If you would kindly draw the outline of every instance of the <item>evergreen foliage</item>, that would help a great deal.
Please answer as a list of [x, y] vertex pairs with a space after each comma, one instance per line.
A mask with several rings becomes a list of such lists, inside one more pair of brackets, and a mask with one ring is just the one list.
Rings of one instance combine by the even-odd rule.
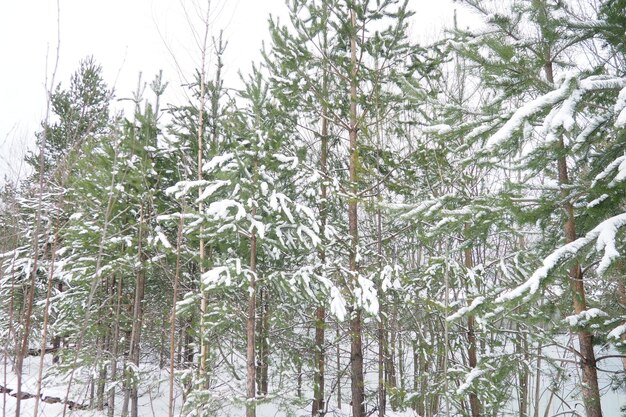
[[[0, 195], [0, 331], [5, 375], [16, 374], [25, 391], [36, 386], [38, 401], [61, 380], [64, 395], [56, 402], [64, 408], [92, 408], [97, 415], [146, 416], [142, 399], [169, 395], [169, 415], [200, 416], [226, 415], [485, 416], [572, 414], [596, 417], [618, 410], [610, 402], [625, 389], [626, 320], [625, 241], [626, 212], [626, 85], [624, 0], [581, 1], [513, 0], [504, 4], [475, 0], [462, 2], [483, 18], [479, 28], [452, 30], [428, 46], [412, 43], [408, 0], [289, 0], [287, 23], [271, 18], [262, 62], [241, 78], [241, 90], [230, 89], [221, 78], [226, 42], [214, 38], [216, 66], [195, 70], [192, 84], [185, 86], [189, 103], [162, 106], [167, 84], [161, 73], [148, 85], [139, 80], [133, 115], [112, 117], [109, 108], [113, 95], [93, 57], [83, 60], [65, 90], [59, 83], [49, 95], [52, 119], [36, 137], [40, 153], [26, 157], [40, 177], [5, 186]], [[22, 384], [24, 362], [46, 358], [45, 372], [34, 383]], [[0, 376], [0, 390], [10, 397], [14, 382]], [[23, 411], [31, 398], [17, 400]]]

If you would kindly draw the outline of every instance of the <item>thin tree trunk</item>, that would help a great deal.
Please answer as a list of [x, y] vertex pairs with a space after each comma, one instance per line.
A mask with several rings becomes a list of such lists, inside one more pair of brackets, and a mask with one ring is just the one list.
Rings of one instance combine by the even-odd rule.
[[316, 308], [315, 325], [315, 363], [314, 386], [314, 398], [312, 408], [312, 416], [320, 416], [324, 415], [325, 403], [325, 399], [324, 395], [325, 391], [324, 381], [325, 371], [325, 349], [324, 345], [325, 341], [325, 309], [322, 305]]
[[298, 398], [302, 398], [302, 362], [301, 358], [297, 357], [296, 359], [296, 363], [297, 383], [296, 394]]
[[[97, 381], [96, 398], [96, 406], [97, 410], [102, 411], [104, 408], [104, 397], [107, 374], [107, 367], [106, 362], [102, 364], [102, 358], [100, 358], [99, 365], [100, 369], [99, 370]], [[110, 336], [107, 332], [102, 339], [101, 351], [101, 355], [103, 355], [107, 352], [110, 341]]]
[[[130, 360], [134, 365], [137, 370], [140, 362], [140, 344], [143, 320], [143, 301], [145, 293], [145, 287], [146, 277], [145, 264], [147, 257], [143, 249], [143, 240], [145, 216], [145, 209], [142, 204], [140, 211], [140, 222], [138, 236], [138, 253], [139, 265], [136, 278], [136, 287], [133, 311], [133, 324], [131, 336], [130, 356]], [[138, 388], [137, 383], [133, 381], [130, 388], [131, 404], [131, 417], [138, 417]]]
[[[247, 392], [246, 417], [255, 417], [256, 413], [255, 394], [256, 396], [255, 381], [255, 332], [256, 310], [256, 295], [257, 261], [257, 241], [256, 230], [253, 229], [250, 237], [250, 275], [249, 273], [250, 285], [249, 290], [250, 292], [247, 311], [247, 349], [246, 353], [247, 365]], [[256, 217], [256, 207], [252, 207], [252, 218]]]
[[43, 326], [41, 340], [41, 348], [36, 391], [33, 415], [38, 416], [39, 401], [41, 396], [41, 389], [45, 354], [47, 343], [50, 300], [53, 284], [53, 280], [58, 239], [59, 220], [57, 219], [55, 223], [55, 229], [53, 245], [50, 257], [51, 261], [48, 276], [46, 296], [44, 309]]
[[[473, 371], [477, 366], [477, 354], [476, 339], [474, 327], [474, 316], [470, 313], [467, 319], [467, 330], [468, 352], [468, 358], [469, 366]], [[470, 409], [472, 417], [480, 417], [481, 413], [481, 404], [473, 388], [469, 394]], [[464, 263], [465, 267], [469, 272], [474, 266], [473, 256], [471, 247], [467, 246], [464, 251]], [[464, 224], [464, 230], [467, 239], [468, 224]], [[468, 304], [471, 302], [468, 299]]]
[[342, 405], [342, 401], [341, 378], [341, 365], [340, 334], [340, 326], [338, 320], [336, 323], [336, 371], [337, 379], [336, 383], [337, 387], [337, 408], [341, 409]]
[[381, 310], [381, 313], [379, 317], [377, 333], [378, 339], [378, 413], [379, 417], [385, 417], [386, 401], [385, 378], [385, 350], [384, 346], [385, 332], [384, 317]]
[[[468, 350], [468, 355], [469, 365], [471, 369], [476, 369], [477, 365], [477, 358], [476, 339], [474, 329], [474, 317], [470, 314], [467, 320], [467, 328]], [[481, 406], [476, 393], [472, 390], [469, 394], [469, 398], [471, 413], [472, 417], [479, 417], [481, 414], [480, 410]]]
[[391, 311], [391, 323], [389, 323], [389, 335], [386, 339], [386, 374], [387, 384], [389, 388], [397, 388], [397, 379], [395, 362], [396, 356], [397, 331], [398, 327], [397, 312], [397, 306], [393, 305]]
[[[582, 373], [582, 379], [581, 390], [587, 417], [602, 417], [602, 412], [592, 333], [584, 329], [577, 331], [581, 358], [579, 362]], [[565, 244], [571, 243], [576, 240], [576, 226], [573, 206], [569, 198], [568, 186], [570, 182], [566, 157], [562, 154], [565, 149], [563, 137], [560, 136], [557, 144], [560, 155], [557, 160], [558, 172], [558, 180], [562, 190], [561, 194], [563, 198], [563, 208], [566, 214], [564, 228]], [[576, 315], [587, 309], [582, 269], [576, 260], [568, 272], [573, 296], [573, 307]], [[554, 84], [553, 64], [548, 50], [546, 54], [546, 62], [544, 66], [546, 77], [549, 83]]]
[[176, 347], [176, 340], [175, 336], [176, 330], [176, 316], [180, 276], [181, 264], [180, 254], [182, 242], [183, 226], [183, 210], [181, 210], [179, 221], [177, 234], [176, 255], [176, 262], [172, 302], [172, 308], [170, 320], [170, 353], [169, 376], [169, 390], [168, 413], [168, 417], [174, 417], [174, 371]]
[[[314, 394], [314, 398], [312, 404], [312, 416], [320, 416], [324, 415], [325, 403], [325, 327], [325, 319], [326, 313], [324, 305], [317, 306], [315, 314], [315, 351]], [[322, 104], [321, 132], [320, 171], [322, 172], [323, 178], [320, 188], [320, 201], [319, 205], [320, 219], [320, 235], [322, 239], [322, 246], [318, 254], [320, 260], [321, 268], [325, 268], [326, 261], [325, 238], [325, 234], [327, 219], [327, 188], [326, 184], [328, 171], [327, 161], [328, 155], [328, 125], [326, 104]], [[323, 80], [322, 91], [326, 93], [327, 87], [327, 76], [325, 72]], [[324, 38], [324, 44], [326, 44], [326, 38]]]
[[[519, 417], [528, 417], [528, 401], [529, 391], [528, 387], [529, 383], [529, 372], [524, 364], [524, 369], [519, 376], [519, 387], [518, 391], [519, 401]], [[519, 324], [517, 325], [518, 335], [517, 348], [519, 353], [525, 357], [525, 364], [529, 362], [530, 358], [528, 348], [527, 336]]]
[[31, 273], [31, 277], [29, 287], [27, 291], [27, 299], [26, 308], [24, 316], [24, 325], [20, 347], [17, 356], [15, 370], [17, 379], [16, 400], [16, 404], [15, 413], [16, 417], [21, 417], [21, 411], [22, 385], [23, 365], [28, 349], [28, 345], [34, 300], [34, 296], [36, 289], [36, 275], [38, 267], [39, 253], [39, 238], [41, 203], [41, 195], [43, 191], [43, 180], [41, 180], [40, 188], [39, 207], [37, 211], [36, 230], [33, 237], [34, 253], [34, 260]]
[[[120, 277], [117, 281], [117, 286], [115, 276], [114, 274], [112, 281], [112, 287], [118, 287], [116, 292], [117, 298], [115, 312], [112, 347], [111, 358], [111, 381], [115, 383], [117, 376], [117, 370], [119, 347], [120, 328], [119, 324], [120, 324], [122, 300], [123, 279]], [[115, 404], [116, 390], [114, 385], [109, 390], [108, 408], [107, 417], [113, 417], [115, 413]]]
[[[351, 9], [351, 26], [355, 32], [351, 37], [351, 62], [352, 68], [350, 84], [350, 127], [349, 132], [350, 148], [349, 177], [351, 194], [349, 198], [348, 209], [348, 217], [350, 241], [349, 266], [351, 284], [353, 289], [357, 288], [359, 271], [357, 262], [358, 242], [357, 167], [358, 163], [357, 134], [358, 129], [357, 114], [357, 71], [356, 30], [357, 24], [355, 11]], [[365, 416], [362, 338], [362, 321], [360, 308], [355, 303], [350, 320], [351, 346], [351, 371], [352, 413], [353, 417], [361, 417]]]
[[[623, 278], [619, 280], [618, 284], [618, 288], [620, 303], [622, 307], [626, 308], [626, 288], [623, 279]], [[621, 339], [622, 343], [626, 344], [626, 333], [625, 333], [621, 335]], [[623, 357], [622, 360], [623, 368], [626, 373], [626, 357]]]
[[257, 344], [258, 348], [258, 357], [256, 374], [257, 382], [257, 391], [259, 395], [264, 396], [268, 395], [269, 347], [269, 308], [268, 291], [266, 286], [261, 286], [259, 293], [259, 301], [260, 307], [258, 325], [258, 340]]
[[[203, 161], [203, 146], [205, 127], [204, 113], [207, 99], [206, 88], [206, 75], [207, 43], [209, 31], [210, 11], [210, 3], [209, 1], [204, 22], [205, 25], [201, 53], [200, 90], [198, 109], [197, 146], [198, 146], [197, 159], [197, 177], [198, 181], [202, 181], [203, 177], [202, 171]], [[200, 309], [200, 356], [199, 361], [200, 365], [198, 370], [202, 388], [208, 388], [208, 383], [207, 370], [208, 346], [206, 338], [206, 314], [208, 306], [208, 295], [203, 283], [202, 279], [200, 279], [201, 304]], [[205, 245], [204, 234], [201, 225], [199, 248], [199, 256], [200, 278], [205, 273]], [[203, 202], [199, 198], [198, 208], [198, 212], [203, 212]], [[201, 193], [199, 189], [199, 197]]]
[[[11, 341], [11, 334], [14, 328], [14, 319], [15, 297], [15, 265], [17, 257], [14, 256], [11, 262], [10, 289], [10, 296], [8, 318], [8, 330], [7, 335], [6, 350], [10, 349], [8, 345], [12, 344], [17, 347], [17, 339]], [[3, 386], [7, 387], [8, 358], [9, 356], [7, 351], [5, 351], [4, 357]], [[3, 394], [3, 417], [6, 417], [6, 397], [8, 393], [4, 389]], [[0, 279], [4, 272], [4, 268], [0, 266]], [[17, 241], [16, 239], [12, 249], [15, 251], [17, 246]]]
[[[436, 362], [435, 367], [435, 375], [441, 375], [440, 378], [444, 380], [444, 387], [447, 380], [446, 374], [447, 368], [447, 357], [448, 351], [445, 344], [441, 347], [438, 353]], [[435, 415], [439, 414], [440, 410], [441, 395], [435, 391], [432, 395], [432, 399], [430, 403], [430, 415], [434, 416]]]
[[398, 353], [397, 355], [398, 359], [398, 385], [402, 391], [405, 389], [405, 373], [404, 352], [403, 337], [397, 337]]
[[[52, 345], [54, 350], [53, 357], [53, 364], [58, 364], [60, 360], [60, 355], [61, 339], [62, 339], [61, 335], [55, 335], [52, 340]], [[63, 284], [59, 283], [57, 287], [57, 288], [59, 292], [63, 292]]]

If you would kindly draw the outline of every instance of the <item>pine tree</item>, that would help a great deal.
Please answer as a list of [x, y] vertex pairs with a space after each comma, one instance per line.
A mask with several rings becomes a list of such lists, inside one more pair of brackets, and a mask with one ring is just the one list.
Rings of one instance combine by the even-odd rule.
[[[45, 133], [45, 171], [51, 171], [60, 164], [67, 165], [66, 158], [70, 153], [79, 151], [81, 145], [88, 136], [100, 135], [106, 132], [110, 126], [109, 113], [109, 104], [114, 95], [103, 79], [102, 68], [93, 57], [88, 57], [80, 61], [79, 69], [72, 75], [68, 89], [63, 89], [60, 83], [50, 95], [51, 109], [57, 121], [42, 128], [46, 131], [39, 134], [37, 140], [38, 149]], [[36, 170], [40, 170], [38, 156], [30, 153], [25, 160]], [[66, 165], [62, 169], [67, 169]]]
[[[587, 262], [581, 251], [592, 241], [600, 239], [596, 247], [600, 250], [614, 247], [615, 232], [600, 237], [600, 232], [607, 227], [621, 227], [620, 217], [600, 218], [593, 216], [583, 202], [595, 194], [593, 187], [585, 186], [592, 178], [589, 174], [591, 166], [604, 157], [598, 138], [615, 137], [616, 104], [619, 92], [624, 87], [623, 70], [614, 71], [610, 49], [607, 59], [598, 57], [586, 66], [566, 58], [572, 53], [586, 53], [587, 48], [602, 42], [602, 23], [590, 25], [586, 19], [578, 17], [571, 5], [534, 1], [516, 3], [510, 14], [492, 14], [489, 21], [494, 34], [477, 35], [458, 47], [474, 62], [483, 67], [486, 86], [496, 92], [493, 100], [485, 106], [487, 124], [481, 134], [487, 137], [486, 146], [501, 160], [508, 158], [520, 174], [515, 188], [523, 193], [520, 197], [537, 195], [537, 178], [550, 178], [557, 183], [556, 190], [545, 189], [537, 200], [540, 204], [534, 214], [564, 212], [565, 218], [553, 215], [541, 225], [554, 234], [561, 226], [563, 242], [549, 241], [559, 249], [549, 249], [544, 242], [532, 242], [541, 256], [549, 255], [526, 283], [496, 299], [498, 303], [519, 299], [527, 292], [532, 296], [554, 278], [566, 265], [575, 315], [568, 322], [572, 323], [589, 315], [588, 305], [600, 301], [587, 299], [580, 262]], [[572, 330], [578, 334], [582, 376], [581, 390], [587, 416], [602, 416], [592, 329], [578, 324]], [[606, 250], [598, 269], [598, 278], [602, 277], [614, 255], [611, 249]], [[469, 2], [472, 6], [486, 13], [480, 2]], [[504, 120], [494, 117], [499, 111], [507, 112]], [[525, 31], [525, 27], [534, 27], [538, 35]], [[606, 108], [608, 103], [609, 111], [597, 112], [597, 108]], [[514, 44], [518, 47], [517, 54], [512, 54]]]

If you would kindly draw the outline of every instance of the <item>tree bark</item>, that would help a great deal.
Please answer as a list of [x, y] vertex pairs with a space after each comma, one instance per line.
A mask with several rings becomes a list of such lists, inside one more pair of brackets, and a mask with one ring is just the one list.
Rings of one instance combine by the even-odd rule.
[[341, 371], [340, 373], [341, 365], [341, 360], [340, 335], [341, 337], [340, 330], [340, 326], [338, 321], [336, 324], [336, 365], [337, 373], [336, 371], [337, 378], [336, 382], [337, 390], [337, 408], [341, 409], [342, 405], [342, 399], [341, 378]]
[[524, 358], [524, 368], [522, 372], [520, 372], [519, 379], [518, 398], [519, 396], [519, 417], [528, 417], [529, 391], [529, 373], [526, 367], [526, 364], [530, 363], [530, 357], [528, 349], [527, 335], [523, 331], [523, 329], [518, 323], [517, 328], [518, 333], [517, 350]]
[[[314, 393], [314, 398], [312, 404], [312, 416], [320, 416], [324, 415], [325, 403], [325, 335], [325, 319], [326, 313], [324, 305], [320, 305], [316, 308], [315, 317], [315, 360], [314, 383], [313, 389]], [[323, 178], [320, 188], [320, 201], [319, 205], [320, 221], [320, 234], [322, 241], [322, 246], [318, 253], [320, 261], [321, 269], [325, 267], [326, 260], [325, 239], [325, 234], [327, 219], [327, 188], [326, 184], [328, 171], [327, 161], [328, 155], [328, 125], [326, 104], [322, 104], [321, 133], [320, 168]], [[326, 93], [327, 87], [327, 76], [325, 72], [322, 84], [322, 91]], [[326, 38], [324, 38], [324, 48], [326, 45]]]
[[[618, 286], [620, 305], [621, 303], [622, 307], [626, 308], [626, 286], [624, 283], [623, 279], [622, 279], [618, 282]], [[626, 373], [626, 357], [623, 357], [622, 360], [623, 368]], [[621, 339], [622, 343], [626, 343], [626, 333], [625, 333], [621, 335]]]
[[[247, 349], [246, 353], [247, 363], [247, 382], [246, 386], [247, 390], [246, 417], [256, 417], [255, 397], [256, 393], [255, 384], [255, 373], [256, 369], [255, 362], [255, 332], [256, 310], [256, 279], [257, 269], [256, 265], [257, 261], [257, 241], [256, 232], [253, 228], [250, 238], [250, 275], [249, 296], [247, 312]], [[256, 217], [256, 207], [252, 207], [252, 217]]]
[[315, 363], [314, 386], [314, 397], [312, 407], [312, 416], [323, 416], [325, 407], [325, 399], [324, 395], [325, 391], [324, 381], [325, 369], [325, 349], [324, 345], [325, 341], [325, 309], [322, 305], [316, 308], [315, 323]]
[[[582, 373], [582, 379], [581, 390], [587, 417], [602, 417], [602, 413], [596, 365], [595, 354], [593, 346], [593, 336], [591, 332], [582, 329], [577, 332], [580, 352], [580, 366]], [[565, 244], [571, 243], [576, 240], [576, 226], [573, 206], [569, 199], [567, 187], [570, 183], [566, 157], [564, 153], [565, 147], [562, 135], [558, 142], [559, 155], [557, 159], [558, 179], [564, 203], [563, 208], [566, 214], [566, 219], [564, 223]], [[576, 260], [569, 271], [570, 284], [573, 295], [573, 307], [576, 315], [587, 309], [582, 269]], [[544, 69], [548, 82], [554, 84], [553, 64], [548, 50]]]
[[[358, 250], [358, 236], [357, 169], [358, 161], [357, 138], [358, 127], [357, 116], [357, 73], [356, 28], [357, 28], [355, 11], [351, 9], [351, 25], [354, 32], [350, 41], [351, 56], [350, 109], [349, 149], [350, 155], [349, 168], [350, 194], [348, 206], [348, 217], [350, 241], [349, 266], [351, 284], [353, 289], [357, 288], [359, 271], [357, 262]], [[352, 413], [353, 417], [365, 417], [365, 406], [362, 341], [362, 325], [361, 310], [355, 301], [350, 320], [351, 346], [351, 371]]]
[[170, 321], [170, 350], [169, 379], [168, 417], [174, 417], [174, 375], [176, 347], [176, 326], [178, 293], [180, 280], [181, 262], [181, 250], [184, 220], [183, 211], [185, 211], [181, 209], [177, 232], [176, 257], [176, 261], [172, 301], [172, 307]]
[[[122, 285], [123, 281], [121, 277], [116, 281], [115, 275], [112, 276], [112, 287], [116, 287], [117, 300], [116, 301], [113, 335], [111, 358], [111, 381], [116, 382], [117, 374], [117, 366], [119, 346], [120, 326], [121, 309], [122, 301]], [[113, 417], [115, 409], [115, 404], [116, 390], [114, 386], [109, 389], [108, 409], [107, 413], [108, 417]]]
[[258, 325], [258, 339], [257, 343], [258, 349], [258, 355], [256, 375], [257, 385], [257, 393], [262, 396], [268, 395], [269, 363], [269, 304], [267, 287], [262, 286], [259, 291], [259, 303], [260, 307]]
[[[133, 311], [133, 328], [131, 338], [130, 360], [138, 369], [140, 361], [140, 344], [143, 321], [143, 303], [145, 292], [146, 275], [145, 264], [147, 260], [147, 256], [143, 249], [143, 240], [145, 216], [145, 209], [142, 204], [138, 241], [138, 250], [139, 266], [136, 277], [137, 281]], [[138, 417], [138, 388], [136, 382], [131, 385], [131, 417]]]
[[[470, 313], [467, 319], [467, 330], [468, 352], [468, 358], [469, 366], [472, 370], [477, 368], [477, 354], [476, 339], [474, 327], [474, 316]], [[481, 405], [474, 389], [472, 389], [469, 394], [470, 409], [472, 417], [480, 417], [481, 413]], [[467, 246], [464, 251], [464, 263], [465, 267], [469, 272], [474, 266], [473, 256], [471, 247]], [[467, 240], [467, 237], [469, 225], [465, 223], [464, 227], [464, 231]], [[468, 298], [468, 304], [471, 302]]]

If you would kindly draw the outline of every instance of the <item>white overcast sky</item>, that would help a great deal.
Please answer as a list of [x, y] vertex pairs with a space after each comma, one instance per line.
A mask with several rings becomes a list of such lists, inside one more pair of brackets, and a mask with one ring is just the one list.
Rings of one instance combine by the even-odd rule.
[[[184, 76], [189, 76], [199, 65], [199, 55], [185, 11], [195, 23], [196, 31], [202, 31], [198, 19], [194, 19], [196, 7], [206, 8], [206, 0], [60, 0], [60, 45], [59, 66], [55, 81], [67, 86], [71, 74], [76, 70], [81, 59], [91, 55], [102, 65], [106, 82], [115, 88], [117, 98], [128, 97], [137, 85], [138, 74], [142, 71], [144, 81], [150, 81], [159, 70], [163, 70], [165, 79], [170, 82], [168, 98], [173, 101], [182, 81], [179, 70], [172, 56], [172, 52]], [[0, 178], [7, 174], [13, 179], [24, 176], [25, 168], [22, 162], [24, 151], [35, 142], [33, 137], [45, 115], [45, 94], [46, 75], [50, 78], [56, 54], [57, 36], [57, 0], [2, 0], [0, 6], [0, 55], [3, 61], [0, 67]], [[238, 71], [247, 72], [253, 60], [259, 61], [261, 42], [268, 39], [267, 20], [270, 14], [286, 19], [285, 0], [212, 0], [211, 33], [216, 36], [222, 28], [228, 44], [225, 57], [225, 75], [227, 84], [236, 85]], [[452, 0], [410, 0], [410, 8], [417, 11], [411, 30], [416, 39], [434, 39], [444, 26], [451, 26], [455, 4]]]

